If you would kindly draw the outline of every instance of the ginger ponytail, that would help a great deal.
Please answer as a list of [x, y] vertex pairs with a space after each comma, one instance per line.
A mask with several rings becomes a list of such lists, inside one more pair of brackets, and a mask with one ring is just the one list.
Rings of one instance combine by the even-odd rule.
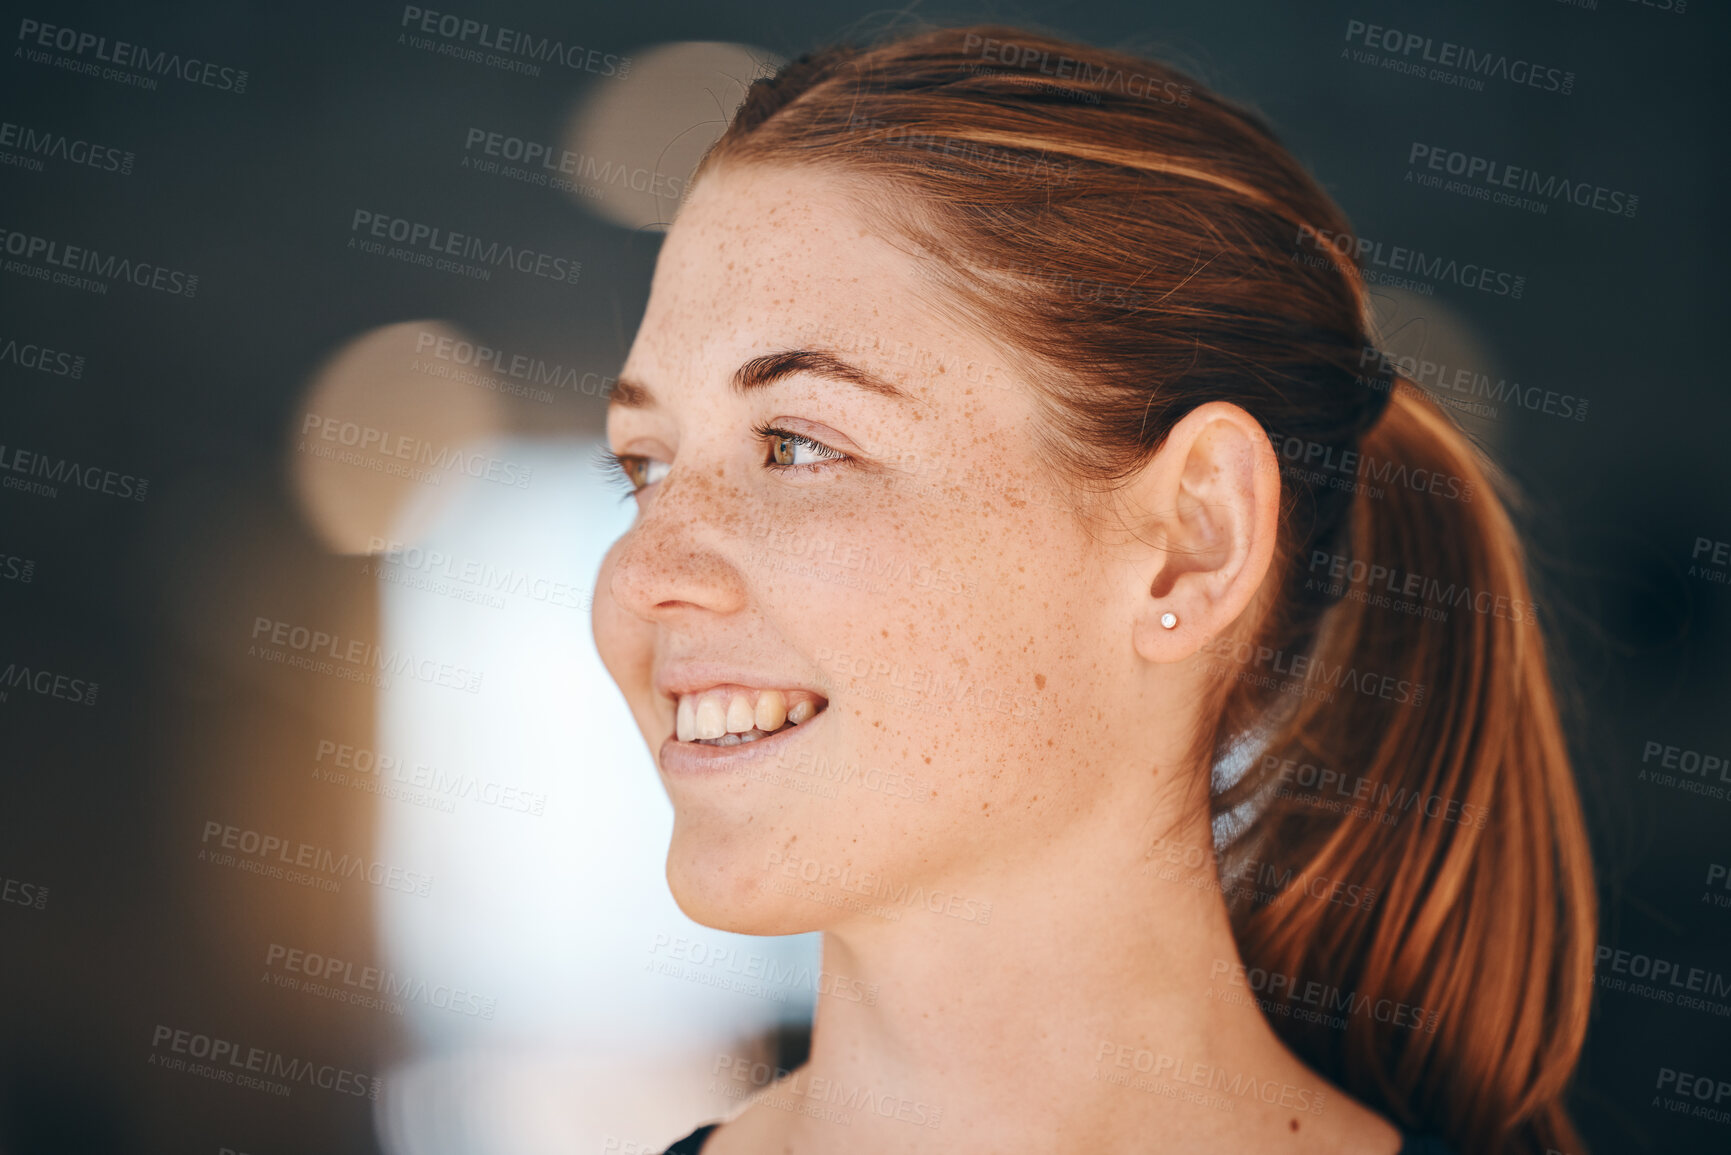
[[[1583, 1150], [1561, 1101], [1587, 1029], [1596, 916], [1588, 845], [1521, 548], [1489, 463], [1441, 410], [1407, 382], [1396, 380], [1388, 411], [1361, 441], [1363, 486], [1352, 507], [1345, 547], [1296, 566], [1339, 596], [1318, 630], [1311, 668], [1423, 687], [1422, 702], [1351, 691], [1326, 704], [1307, 699], [1270, 740], [1242, 781], [1216, 805], [1259, 796], [1265, 802], [1234, 847], [1296, 877], [1347, 880], [1378, 896], [1369, 911], [1346, 909], [1290, 886], [1267, 905], [1235, 903], [1234, 924], [1247, 965], [1330, 985], [1360, 1006], [1407, 1005], [1408, 1014], [1348, 1014], [1346, 1029], [1275, 1020], [1287, 1043], [1357, 1097], [1412, 1127], [1433, 1129], [1467, 1152]], [[1352, 782], [1361, 810], [1333, 821], [1321, 775], [1291, 774], [1290, 766], [1326, 766]]]
[[[1586, 1033], [1596, 913], [1588, 846], [1518, 538], [1487, 460], [1415, 385], [1363, 367], [1377, 357], [1349, 222], [1256, 115], [1163, 64], [1009, 27], [917, 31], [869, 48], [826, 50], [752, 85], [740, 113], [700, 165], [816, 166], [851, 176], [864, 212], [921, 258], [934, 291], [989, 333], [1037, 391], [1048, 416], [1035, 431], [1046, 460], [1085, 496], [1141, 469], [1188, 410], [1214, 399], [1240, 405], [1268, 430], [1282, 465], [1283, 523], [1265, 604], [1226, 651], [1283, 655], [1279, 675], [1248, 667], [1222, 679], [1195, 757], [1201, 774], [1254, 748], [1248, 767], [1211, 802], [1233, 839], [1223, 850], [1222, 877], [1254, 865], [1258, 886], [1227, 889], [1242, 954], [1251, 967], [1325, 985], [1371, 1011], [1329, 1026], [1271, 1014], [1270, 1025], [1317, 1070], [1408, 1127], [1436, 1130], [1466, 1153], [1581, 1151], [1562, 1101]], [[1354, 784], [1346, 807], [1319, 786], [1322, 769]], [[1335, 883], [1367, 901], [1336, 903]]]

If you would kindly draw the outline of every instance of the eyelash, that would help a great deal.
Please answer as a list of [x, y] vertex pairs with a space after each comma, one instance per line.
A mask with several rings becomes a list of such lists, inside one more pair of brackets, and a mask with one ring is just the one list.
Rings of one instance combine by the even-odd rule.
[[605, 479], [609, 485], [621, 491], [621, 502], [631, 499], [638, 491], [630, 476], [625, 461], [634, 459], [629, 455], [618, 455], [603, 446], [597, 451], [595, 465], [603, 472]]
[[824, 460], [818, 463], [799, 465], [765, 462], [765, 467], [776, 471], [797, 470], [823, 471], [834, 465], [853, 461], [847, 455], [811, 438], [762, 423], [753, 427], [751, 431], [760, 441], [787, 440], [803, 446]]
[[[854, 460], [844, 453], [803, 435], [763, 423], [752, 427], [751, 431], [760, 441], [787, 440], [803, 447], [825, 459], [817, 463], [784, 464], [767, 461], [762, 463], [765, 468], [778, 472], [798, 470], [816, 472], [822, 472], [839, 465], [851, 464]], [[606, 476], [609, 483], [622, 491], [621, 501], [635, 497], [642, 490], [632, 481], [631, 464], [645, 460], [641, 455], [617, 454], [604, 447], [597, 451], [597, 463]]]

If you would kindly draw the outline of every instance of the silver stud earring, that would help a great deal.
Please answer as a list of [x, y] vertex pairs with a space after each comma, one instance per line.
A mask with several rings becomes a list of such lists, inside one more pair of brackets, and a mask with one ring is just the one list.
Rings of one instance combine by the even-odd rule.
[[1160, 624], [1165, 628], [1169, 630], [1175, 628], [1178, 623], [1177, 615], [1170, 611], [1163, 613], [1160, 619]]

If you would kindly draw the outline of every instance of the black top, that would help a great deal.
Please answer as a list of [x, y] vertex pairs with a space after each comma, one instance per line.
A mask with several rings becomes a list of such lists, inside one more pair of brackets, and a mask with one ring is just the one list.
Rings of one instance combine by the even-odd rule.
[[[1398, 1155], [1455, 1155], [1454, 1151], [1440, 1138], [1433, 1135], [1416, 1135], [1403, 1133], [1403, 1144]], [[712, 1123], [701, 1127], [668, 1148], [663, 1155], [698, 1155], [711, 1132], [718, 1127], [720, 1123]]]
[[710, 1133], [718, 1127], [719, 1123], [712, 1123], [700, 1127], [689, 1135], [681, 1139], [665, 1150], [664, 1155], [698, 1155]]

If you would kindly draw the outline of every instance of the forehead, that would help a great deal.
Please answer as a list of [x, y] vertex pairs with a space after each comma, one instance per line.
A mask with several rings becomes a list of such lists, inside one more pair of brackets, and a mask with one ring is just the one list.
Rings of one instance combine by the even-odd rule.
[[[645, 318], [628, 362], [628, 372], [652, 379], [724, 374], [768, 349], [820, 345], [868, 363], [896, 381], [985, 376], [990, 347], [971, 330], [933, 308], [938, 296], [930, 280], [922, 275], [923, 261], [906, 243], [889, 236], [860, 209], [856, 188], [840, 177], [815, 170], [761, 166], [714, 169], [699, 182], [664, 241]], [[1007, 371], [997, 366], [992, 379], [1002, 383]]]

